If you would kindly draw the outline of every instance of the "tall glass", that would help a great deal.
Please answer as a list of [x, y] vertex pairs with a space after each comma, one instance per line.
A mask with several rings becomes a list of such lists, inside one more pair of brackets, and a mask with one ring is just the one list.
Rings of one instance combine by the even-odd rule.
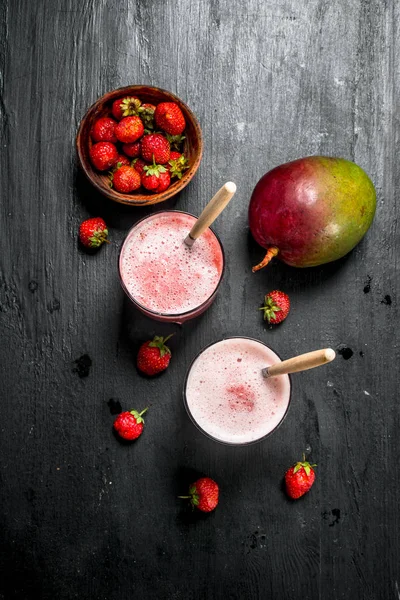
[[158, 321], [182, 323], [201, 314], [211, 305], [218, 291], [225, 269], [225, 259], [222, 244], [213, 230], [209, 228], [198, 238], [190, 249], [183, 241], [198, 218], [184, 211], [168, 210], [155, 213], [139, 221], [128, 233], [120, 252], [119, 263], [119, 272], [121, 284], [128, 297], [139, 310], [147, 316]]
[[262, 368], [281, 361], [277, 354], [262, 342], [248, 337], [231, 337], [212, 343], [201, 351], [192, 362], [185, 379], [183, 396], [187, 413], [197, 428], [208, 437], [223, 444], [238, 446], [251, 444], [264, 439], [278, 428], [287, 414], [291, 398], [291, 380], [289, 375], [266, 378], [262, 376]]

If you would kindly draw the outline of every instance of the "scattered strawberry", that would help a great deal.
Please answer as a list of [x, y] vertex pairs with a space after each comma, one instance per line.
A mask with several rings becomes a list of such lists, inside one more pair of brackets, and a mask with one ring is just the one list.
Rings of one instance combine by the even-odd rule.
[[136, 141], [138, 142], [123, 144], [122, 149], [125, 154], [130, 157], [133, 158], [139, 157], [141, 150], [141, 141]]
[[219, 496], [219, 488], [217, 483], [210, 478], [206, 477], [199, 479], [189, 487], [189, 496], [179, 496], [179, 498], [190, 499], [193, 508], [195, 507], [203, 512], [210, 512], [215, 509], [218, 504]]
[[144, 124], [146, 130], [154, 130], [154, 113], [156, 108], [157, 107], [149, 103], [143, 103], [139, 109], [138, 114], [141, 118]]
[[91, 249], [100, 247], [104, 242], [108, 242], [107, 238], [108, 234], [107, 226], [104, 220], [99, 217], [88, 219], [81, 223], [79, 230], [79, 239], [83, 246]]
[[141, 177], [139, 173], [131, 166], [127, 166], [123, 165], [116, 169], [110, 176], [110, 187], [114, 187], [115, 190], [121, 193], [128, 193], [132, 192], [136, 190], [140, 187], [141, 183]]
[[117, 123], [113, 119], [106, 117], [102, 117], [95, 122], [92, 128], [91, 133], [92, 140], [95, 142], [103, 141], [116, 143], [117, 139], [115, 135], [115, 127]]
[[143, 174], [145, 165], [146, 166], [148, 166], [148, 164], [140, 158], [137, 158], [133, 160], [131, 164], [139, 173], [141, 175]]
[[184, 155], [176, 151], [172, 151], [170, 155], [170, 159], [168, 162], [168, 167], [167, 167], [170, 172], [171, 178], [176, 177], [179, 179], [181, 179], [183, 175], [183, 171], [185, 171], [189, 166], [187, 159]]
[[290, 300], [288, 295], [282, 291], [274, 290], [266, 295], [264, 299], [264, 306], [259, 309], [264, 311], [264, 320], [267, 320], [269, 324], [273, 324], [273, 325], [281, 323], [288, 315], [290, 308]]
[[177, 104], [173, 102], [163, 102], [158, 104], [154, 114], [156, 125], [167, 133], [174, 135], [180, 135], [184, 131], [186, 124], [184, 116], [181, 110]]
[[124, 143], [132, 143], [136, 141], [143, 135], [144, 131], [144, 127], [140, 117], [136, 116], [129, 116], [123, 118], [117, 125], [115, 128], [115, 134], [118, 140]]
[[128, 158], [128, 157], [122, 154], [118, 154], [117, 161], [116, 159], [115, 167], [118, 168], [123, 165], [130, 166], [131, 162]]
[[303, 462], [298, 462], [294, 465], [286, 472], [285, 477], [286, 491], [290, 498], [295, 499], [299, 498], [309, 491], [313, 484], [315, 479], [315, 473], [313, 468], [316, 464], [310, 465], [311, 464], [305, 460], [305, 456], [303, 453]]
[[100, 171], [103, 171], [109, 169], [114, 165], [117, 160], [118, 156], [118, 152], [114, 144], [110, 142], [99, 142], [92, 145], [89, 151], [90, 159], [94, 167]]
[[143, 159], [149, 162], [153, 161], [159, 164], [164, 164], [168, 162], [170, 158], [170, 145], [167, 139], [161, 133], [155, 133], [144, 136], [141, 143], [141, 152]]
[[153, 340], [143, 343], [139, 350], [137, 360], [137, 365], [138, 369], [147, 375], [154, 375], [163, 371], [168, 367], [171, 357], [171, 350], [164, 344], [172, 337], [173, 333], [165, 338], [156, 335]]
[[137, 115], [141, 102], [138, 98], [134, 97], [124, 97], [126, 98], [121, 98], [114, 101], [112, 107], [112, 113], [114, 117], [118, 120], [120, 120], [124, 117]]
[[114, 422], [114, 428], [120, 437], [126, 440], [132, 441], [138, 438], [142, 433], [144, 425], [144, 420], [142, 416], [149, 408], [145, 408], [142, 412], [138, 413], [136, 410], [127, 411], [120, 413], [116, 418]]

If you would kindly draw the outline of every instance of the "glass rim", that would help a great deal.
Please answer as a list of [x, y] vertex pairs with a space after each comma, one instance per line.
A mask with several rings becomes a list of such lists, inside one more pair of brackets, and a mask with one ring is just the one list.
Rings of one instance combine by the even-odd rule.
[[153, 213], [142, 218], [131, 227], [127, 233], [119, 252], [118, 263], [118, 271], [121, 285], [128, 298], [141, 310], [157, 317], [163, 317], [171, 319], [175, 318], [177, 319], [187, 317], [203, 308], [217, 292], [222, 282], [225, 271], [226, 262], [224, 249], [221, 241], [218, 235], [213, 229], [212, 227], [208, 227], [215, 237], [221, 250], [222, 258], [222, 271], [216, 287], [207, 299], [199, 305], [187, 311], [180, 313], [165, 313], [152, 310], [148, 308], [136, 300], [129, 292], [123, 280], [121, 273], [121, 258], [123, 249], [126, 242], [132, 231], [144, 221], [154, 216], [164, 213], [178, 213], [188, 215], [198, 220], [198, 217], [186, 211], [173, 209], [164, 209]]
[[191, 362], [187, 370], [184, 381], [183, 390], [183, 400], [186, 411], [190, 419], [197, 429], [208, 438], [223, 445], [235, 447], [248, 446], [258, 443], [264, 440], [276, 431], [281, 425], [287, 416], [292, 399], [292, 379], [289, 373], [287, 374], [289, 381], [289, 396], [286, 409], [280, 421], [271, 431], [259, 438], [246, 442], [229, 442], [217, 438], [206, 431], [197, 423], [192, 414], [188, 405], [186, 392], [188, 379], [191, 370], [195, 362], [203, 352], [212, 346], [223, 341], [231, 339], [244, 339], [253, 341], [261, 344], [276, 354], [282, 362], [282, 357], [272, 348], [262, 341], [250, 336], [238, 336], [227, 336], [208, 344], [200, 350]]

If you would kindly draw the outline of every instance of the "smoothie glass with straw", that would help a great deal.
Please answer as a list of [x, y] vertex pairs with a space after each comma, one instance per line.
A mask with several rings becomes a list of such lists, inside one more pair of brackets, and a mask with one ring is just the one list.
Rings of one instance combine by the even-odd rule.
[[215, 195], [198, 218], [186, 212], [173, 210], [160, 211], [142, 219], [129, 231], [121, 250], [119, 260], [119, 271], [121, 284], [128, 297], [139, 310], [147, 316], [160, 321], [182, 323], [203, 313], [211, 304], [215, 298], [224, 273], [225, 259], [222, 245], [218, 237], [209, 226], [226, 206], [236, 191], [235, 183], [228, 182]]
[[189, 416], [197, 428], [209, 438], [222, 443], [235, 446], [252, 444], [265, 438], [278, 428], [283, 421], [289, 409], [292, 385], [289, 373], [309, 369], [334, 360], [335, 354], [331, 349], [317, 350], [282, 362], [276, 353], [262, 342], [248, 337], [234, 337], [224, 339], [211, 344], [201, 351], [189, 367], [184, 386], [184, 403]]

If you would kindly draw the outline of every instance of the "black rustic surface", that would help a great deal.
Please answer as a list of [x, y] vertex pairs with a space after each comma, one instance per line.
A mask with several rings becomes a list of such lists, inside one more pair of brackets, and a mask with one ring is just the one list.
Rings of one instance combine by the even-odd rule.
[[[1, 101], [2, 161], [0, 318], [2, 390], [0, 456], [1, 599], [126, 600], [147, 598], [179, 600], [354, 599], [400, 599], [399, 483], [400, 413], [397, 384], [399, 357], [397, 257], [399, 252], [396, 206], [399, 184], [399, 121], [395, 109], [399, 94], [399, 3], [394, 0], [189, 0], [2, 0], [1, 5]], [[205, 137], [204, 159], [193, 182], [169, 205], [198, 214], [221, 184], [230, 179], [238, 184], [238, 194], [214, 226], [226, 245], [227, 271], [218, 299], [205, 315], [183, 327], [159, 325], [138, 315], [123, 296], [117, 273], [117, 256], [126, 232], [138, 218], [155, 210], [120, 207], [95, 193], [78, 171], [74, 143], [78, 125], [88, 106], [108, 90], [134, 83], [152, 84], [177, 93], [197, 114]], [[365, 239], [348, 257], [328, 266], [305, 270], [290, 268], [276, 260], [267, 270], [253, 275], [250, 268], [263, 254], [248, 234], [247, 205], [258, 177], [277, 164], [309, 154], [341, 155], [362, 165], [376, 185], [378, 200], [376, 219]], [[189, 422], [180, 397], [186, 368], [201, 347], [225, 335], [245, 334], [268, 342], [284, 357], [328, 345], [341, 351], [333, 365], [295, 376], [293, 402], [283, 426], [263, 443], [242, 449], [221, 446], [206, 439]], [[169, 371], [154, 380], [143, 379], [134, 368], [138, 345], [152, 334], [174, 332]], [[206, 518], [185, 511], [177, 497], [198, 474], [209, 474], [221, 484], [220, 506]], [[305, 451], [318, 463], [316, 485], [301, 501], [288, 502], [281, 488], [284, 470]], [[278, 330], [267, 330], [257, 309], [265, 292], [277, 287], [291, 293], [292, 314]], [[121, 445], [111, 431], [117, 410], [149, 406], [144, 435], [133, 445]], [[111, 243], [94, 255], [84, 254], [77, 245], [77, 227], [84, 218], [99, 215], [109, 222]]]

